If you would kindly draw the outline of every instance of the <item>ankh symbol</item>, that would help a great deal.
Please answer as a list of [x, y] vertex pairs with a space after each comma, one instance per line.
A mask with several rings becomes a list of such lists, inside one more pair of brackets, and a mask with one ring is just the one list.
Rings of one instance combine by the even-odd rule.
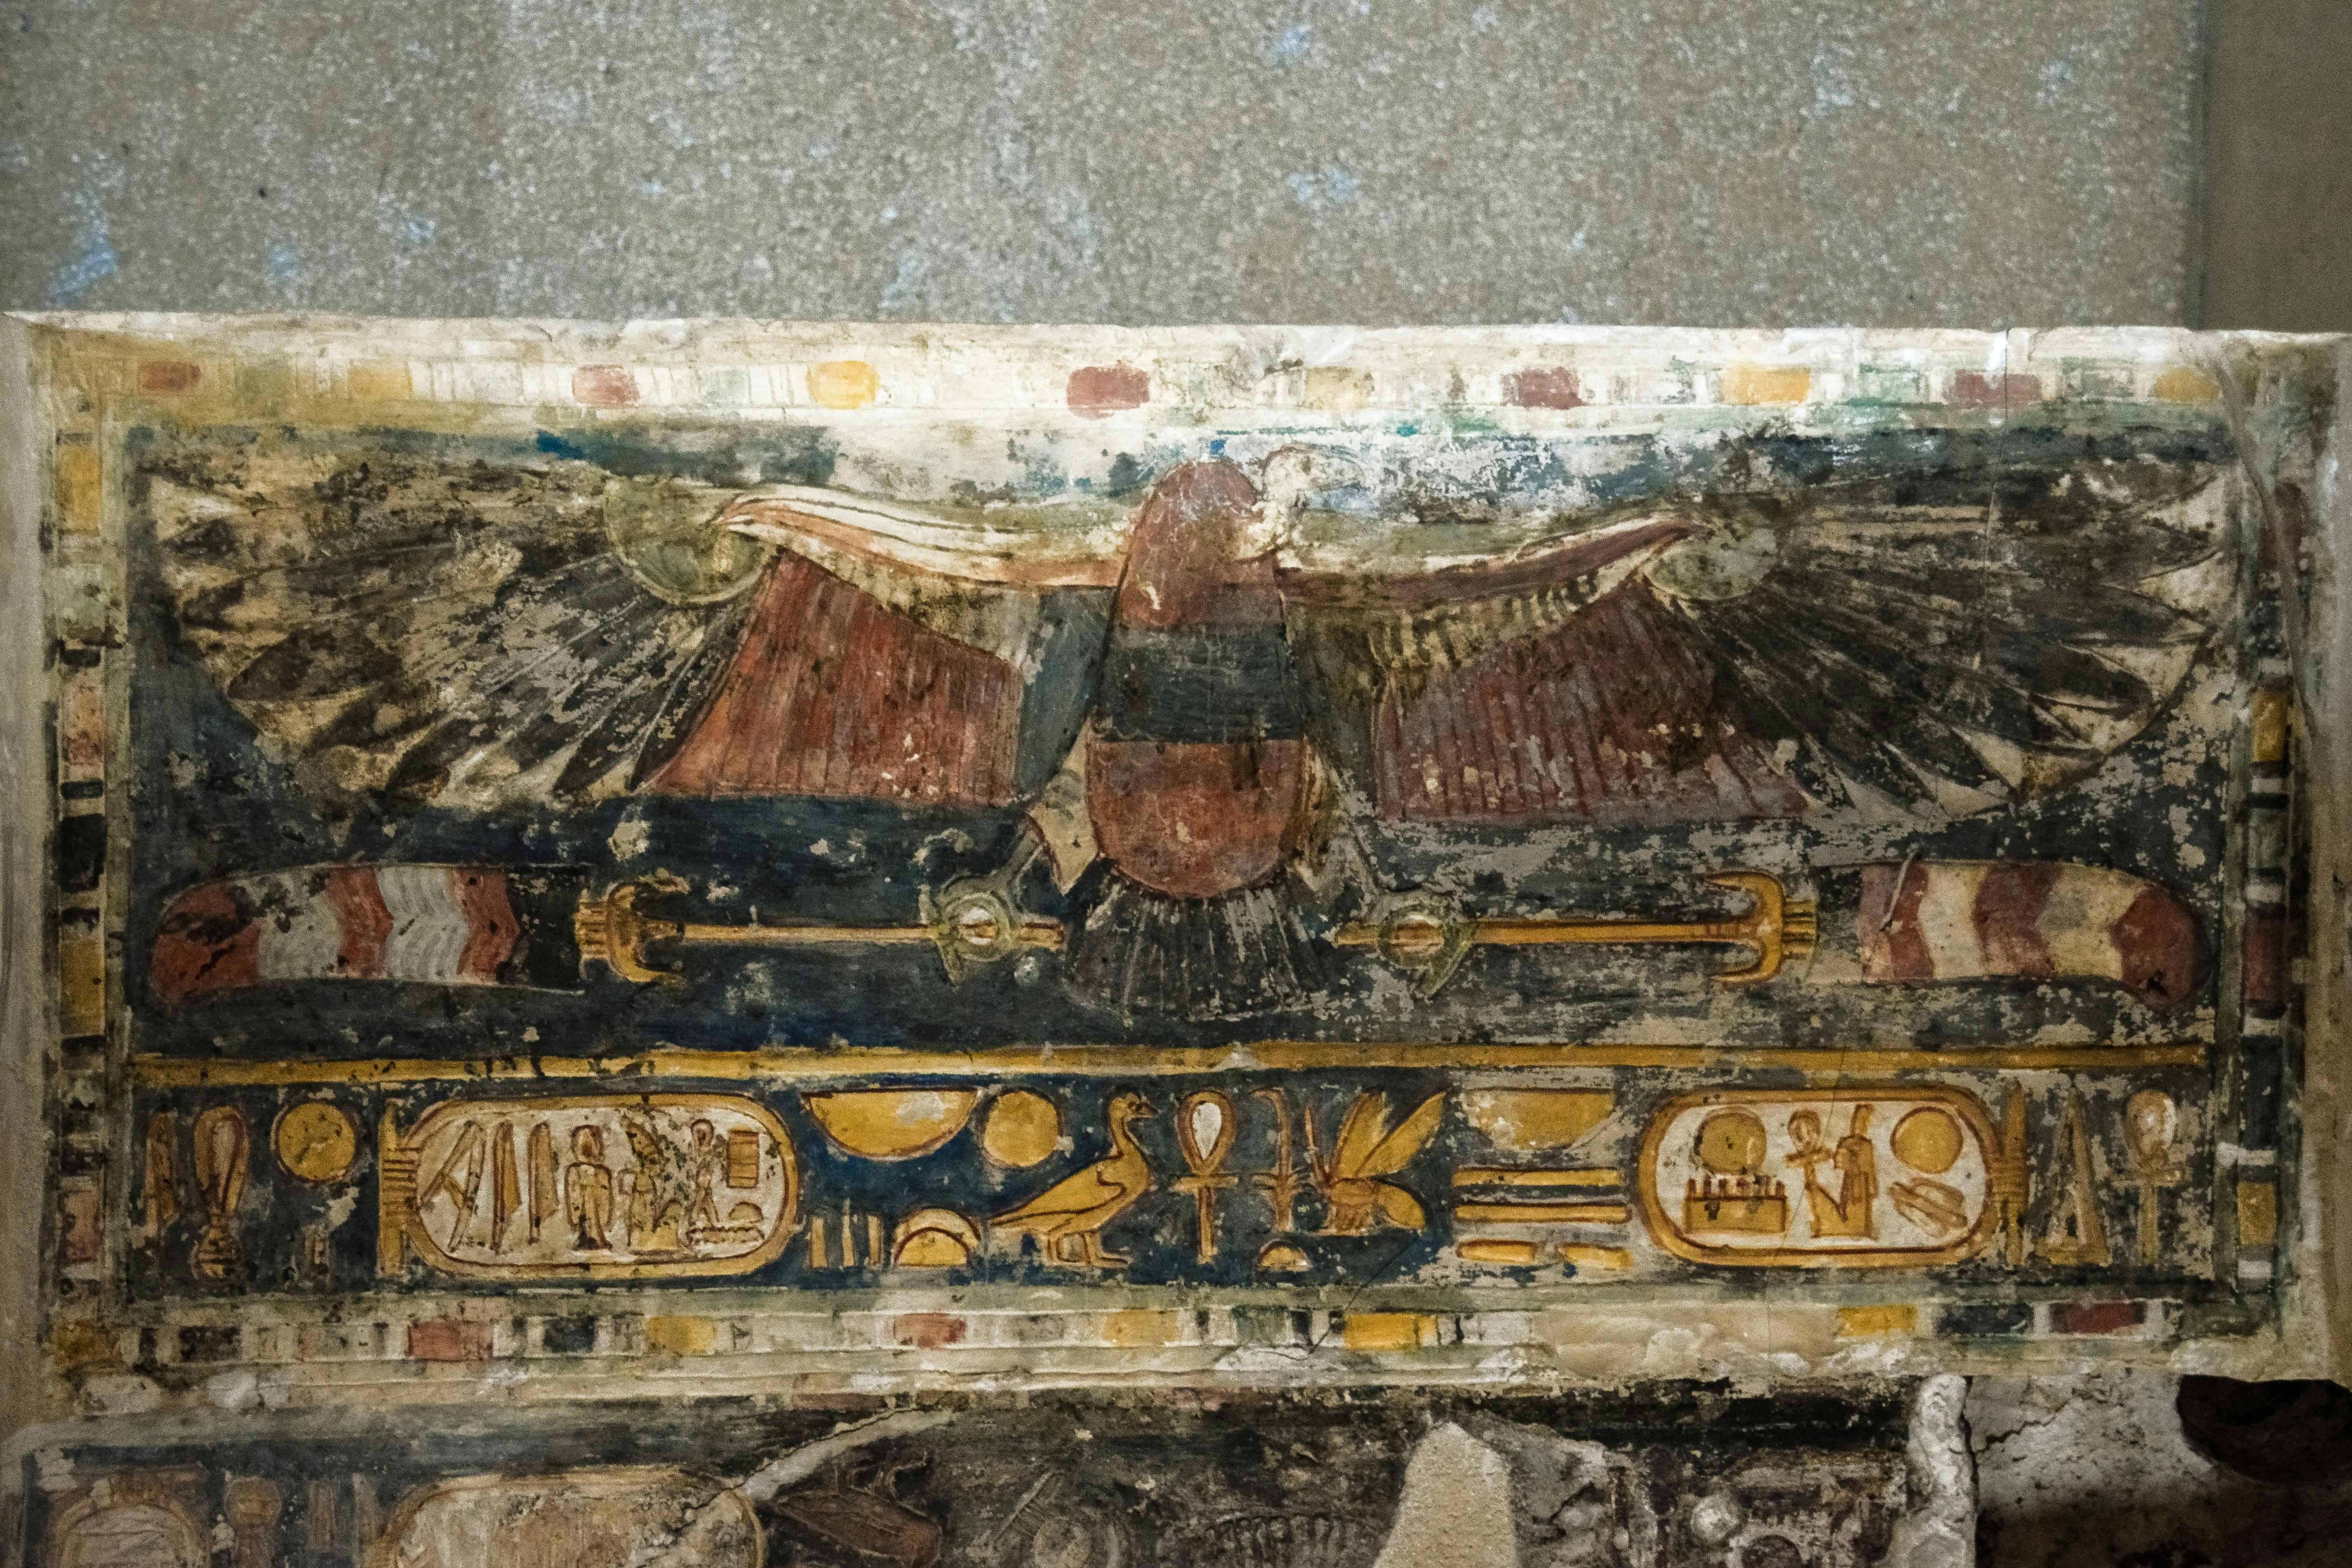
[[2139, 1189], [2137, 1257], [2143, 1265], [2155, 1265], [2160, 1258], [2160, 1227], [2159, 1188], [2179, 1184], [2185, 1173], [2170, 1162], [2177, 1128], [2177, 1111], [2172, 1099], [2161, 1090], [2147, 1089], [2132, 1096], [2125, 1108], [2124, 1131], [2133, 1162], [2133, 1177]]
[[1237, 1120], [1233, 1100], [1220, 1090], [1203, 1090], [1186, 1097], [1180, 1105], [1175, 1126], [1181, 1153], [1192, 1173], [1171, 1183], [1172, 1189], [1194, 1194], [1198, 1212], [1198, 1261], [1211, 1262], [1216, 1254], [1216, 1192], [1235, 1185], [1239, 1178], [1221, 1172], [1236, 1136]]

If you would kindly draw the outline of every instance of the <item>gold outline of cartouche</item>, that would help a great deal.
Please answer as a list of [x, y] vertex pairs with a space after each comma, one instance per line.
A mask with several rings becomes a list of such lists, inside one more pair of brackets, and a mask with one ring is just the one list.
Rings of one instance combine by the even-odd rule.
[[415, 1206], [415, 1180], [379, 1179], [379, 1277], [399, 1271], [399, 1263], [387, 1268], [394, 1240], [415, 1247], [428, 1268], [460, 1278], [500, 1279], [634, 1279], [728, 1277], [752, 1272], [779, 1258], [799, 1228], [797, 1211], [803, 1186], [793, 1147], [779, 1119], [766, 1107], [744, 1096], [709, 1093], [620, 1093], [546, 1097], [459, 1097], [435, 1102], [404, 1133], [396, 1130], [389, 1108], [382, 1118], [379, 1163], [387, 1152], [408, 1152], [422, 1147], [422, 1137], [440, 1117], [478, 1113], [483, 1107], [520, 1107], [533, 1110], [601, 1109], [634, 1105], [662, 1109], [708, 1107], [740, 1108], [768, 1131], [779, 1148], [786, 1182], [785, 1204], [773, 1231], [759, 1247], [735, 1258], [664, 1262], [481, 1263], [454, 1258], [430, 1236]]
[[1740, 1104], [1859, 1104], [1864, 1101], [1909, 1100], [1938, 1102], [1956, 1110], [1975, 1133], [1989, 1173], [1996, 1163], [2000, 1143], [1986, 1107], [1969, 1091], [1946, 1085], [1873, 1085], [1807, 1089], [1714, 1089], [1675, 1096], [1659, 1105], [1643, 1134], [1637, 1159], [1636, 1194], [1645, 1226], [1660, 1247], [1688, 1261], [1739, 1267], [1822, 1268], [1934, 1267], [1963, 1260], [1983, 1247], [1994, 1233], [1990, 1195], [1967, 1235], [1941, 1248], [1896, 1247], [1840, 1248], [1788, 1247], [1772, 1249], [1720, 1247], [1693, 1241], [1664, 1215], [1664, 1199], [1656, 1193], [1656, 1160], [1669, 1126], [1685, 1111], [1700, 1106]]

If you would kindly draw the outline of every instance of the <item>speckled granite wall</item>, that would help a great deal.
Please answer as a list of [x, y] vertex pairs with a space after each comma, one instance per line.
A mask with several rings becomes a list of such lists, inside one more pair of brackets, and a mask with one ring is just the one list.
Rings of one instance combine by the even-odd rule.
[[176, 5], [119, 0], [68, 5], [13, 6], [0, 70], [0, 308], [245, 310], [303, 308], [419, 316], [751, 316], [908, 321], [1574, 322], [1763, 326], [2179, 323], [2189, 320], [2199, 76], [2196, 0], [1970, 5], [1836, 0], [1795, 10], [1716, 0], [1643, 6], [1518, 0], [1225, 0], [1183, 6], [891, 0], [856, 7], [730, 0], [681, 13], [633, 3]]

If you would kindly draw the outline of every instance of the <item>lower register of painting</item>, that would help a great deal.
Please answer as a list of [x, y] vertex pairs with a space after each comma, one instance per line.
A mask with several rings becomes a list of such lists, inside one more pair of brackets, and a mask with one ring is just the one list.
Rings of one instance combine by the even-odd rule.
[[615, 1419], [609, 1413], [538, 1412], [530, 1424], [477, 1418], [454, 1430], [410, 1410], [373, 1414], [365, 1436], [259, 1415], [205, 1436], [109, 1443], [95, 1430], [53, 1447], [29, 1532], [37, 1560], [78, 1568], [262, 1568], [286, 1563], [373, 1568], [1117, 1568], [1227, 1564], [1292, 1568], [1522, 1563], [1564, 1568], [1651, 1568], [1735, 1563], [1762, 1568], [1862, 1568], [1883, 1562], [1940, 1500], [1910, 1472], [1920, 1414], [1876, 1389], [1854, 1396], [1758, 1397], [1652, 1386], [1624, 1393], [1492, 1399], [1440, 1393], [1405, 1402], [1260, 1394], [1158, 1407], [1129, 1399], [1044, 1391], [1017, 1408], [1000, 1403], [847, 1417], [837, 1408], [761, 1411], [735, 1400]]
[[[235, 1386], [293, 1405], [440, 1398], [491, 1375], [527, 1396], [711, 1391], [889, 1394], [988, 1378], [1269, 1384], [1943, 1369], [2274, 1343], [2297, 1291], [2305, 716], [2340, 345], [2158, 332], [1969, 334], [693, 328], [663, 332], [58, 318], [33, 331], [54, 661], [57, 1156], [47, 1338], [58, 1387], [88, 1413], [201, 1409]], [[440, 1471], [361, 1510], [399, 1562], [486, 1561], [475, 1534], [530, 1518], [533, 1563], [690, 1513], [760, 1561], [758, 1521], [715, 1523], [700, 1481], [655, 1464], [536, 1501]], [[291, 1530], [201, 1456], [47, 1489], [56, 1541], [153, 1539], [146, 1562], [202, 1561], [215, 1529]], [[926, 1561], [938, 1518], [895, 1503], [886, 1465], [792, 1516], [858, 1562]], [[362, 1561], [341, 1460], [308, 1495], [321, 1561]]]

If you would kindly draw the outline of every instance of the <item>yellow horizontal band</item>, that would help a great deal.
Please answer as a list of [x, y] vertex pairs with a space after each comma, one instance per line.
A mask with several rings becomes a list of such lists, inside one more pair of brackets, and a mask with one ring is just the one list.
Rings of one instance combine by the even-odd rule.
[[1483, 1238], [1463, 1241], [1456, 1246], [1456, 1255], [1465, 1261], [1520, 1265], [1534, 1265], [1541, 1260], [1546, 1248], [1538, 1242], [1507, 1239]]
[[1486, 1223], [1572, 1223], [1622, 1225], [1629, 1219], [1629, 1209], [1623, 1203], [1471, 1203], [1456, 1205], [1453, 1212], [1457, 1224]]
[[1013, 1047], [961, 1052], [867, 1047], [719, 1051], [663, 1047], [627, 1057], [517, 1057], [474, 1059], [387, 1058], [345, 1060], [236, 1061], [142, 1056], [130, 1063], [131, 1081], [143, 1087], [589, 1080], [625, 1089], [635, 1079], [692, 1079], [829, 1083], [883, 1075], [991, 1079], [1029, 1074], [1116, 1078], [1152, 1078], [1252, 1071], [1363, 1068], [1494, 1069], [1643, 1068], [1667, 1069], [1776, 1068], [1828, 1079], [1973, 1069], [2047, 1070], [2135, 1070], [2152, 1067], [2204, 1065], [2204, 1045], [1984, 1047], [1938, 1049], [1706, 1047], [1560, 1043], [1494, 1045], [1423, 1042], [1360, 1044], [1282, 1041], [1202, 1047]]
[[1461, 1167], [1453, 1173], [1452, 1182], [1457, 1187], [1493, 1185], [1518, 1187], [1613, 1187], [1622, 1184], [1622, 1173], [1616, 1168]]

